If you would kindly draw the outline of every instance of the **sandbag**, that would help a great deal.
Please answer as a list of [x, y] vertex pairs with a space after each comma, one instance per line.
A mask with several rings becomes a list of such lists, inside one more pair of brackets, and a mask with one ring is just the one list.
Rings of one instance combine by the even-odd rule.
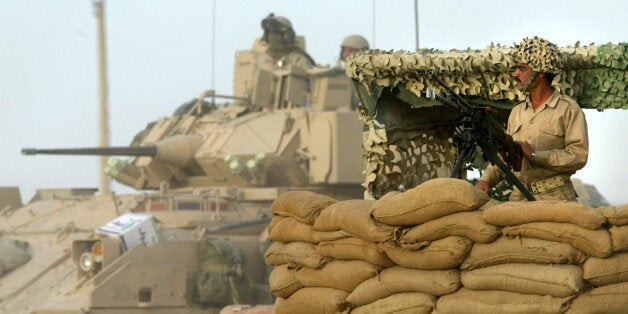
[[485, 210], [493, 207], [497, 205], [501, 204], [501, 202], [495, 199], [491, 198], [490, 198], [488, 202], [487, 202], [478, 209], [481, 210]]
[[374, 201], [357, 199], [355, 200], [340, 201], [329, 206], [320, 213], [313, 226], [313, 230], [324, 231], [330, 231], [343, 230], [348, 232], [357, 237], [373, 242], [384, 242], [392, 239], [395, 227], [377, 222], [370, 216], [370, 208]]
[[473, 290], [500, 290], [526, 294], [549, 295], [557, 297], [566, 297], [574, 295], [581, 291], [584, 286], [582, 278], [582, 270], [579, 266], [571, 265], [535, 264], [514, 263], [489, 266], [473, 270], [461, 271], [461, 280], [464, 287]]
[[611, 225], [617, 226], [621, 226], [628, 225], [628, 204], [618, 206], [610, 206], [598, 207], [598, 209]]
[[613, 284], [596, 288], [579, 295], [571, 304], [566, 313], [571, 314], [609, 313], [626, 313], [626, 309], [628, 309], [628, 282], [621, 283]]
[[586, 255], [568, 244], [531, 238], [517, 238], [500, 237], [496, 241], [486, 244], [475, 243], [461, 266], [462, 270], [469, 270], [493, 265], [509, 263], [527, 263], [550, 264], [581, 264], [587, 259]]
[[467, 181], [453, 178], [436, 178], [427, 181], [413, 188], [402, 193], [389, 193], [373, 203], [371, 214], [376, 221], [395, 226], [413, 226], [457, 212], [475, 210], [484, 205], [490, 198], [483, 192], [476, 188]]
[[397, 241], [399, 242], [400, 246], [411, 245], [418, 242], [438, 240], [450, 236], [461, 236], [478, 243], [489, 243], [493, 241], [501, 235], [501, 228], [488, 224], [482, 220], [482, 211], [472, 211], [470, 212], [463, 212], [455, 213], [429, 221], [413, 227], [402, 230], [395, 235]]
[[269, 290], [277, 297], [283, 298], [287, 298], [295, 292], [304, 287], [296, 278], [295, 269], [287, 264], [275, 266], [269, 276]]
[[320, 213], [320, 211], [327, 207], [327, 206], [336, 202], [336, 200], [330, 197], [320, 194], [308, 191], [289, 191], [282, 194], [272, 203], [271, 208], [272, 214], [282, 216], [295, 218], [297, 220], [304, 223], [312, 225]]
[[501, 234], [512, 237], [518, 236], [534, 238], [570, 244], [577, 249], [590, 256], [604, 258], [609, 257], [613, 250], [610, 233], [607, 229], [590, 230], [576, 225], [565, 223], [541, 222], [529, 223], [517, 226], [504, 227]]
[[317, 252], [314, 244], [303, 242], [296, 242], [286, 243], [274, 242], [267, 250], [264, 255], [264, 258], [267, 265], [277, 266], [283, 264], [294, 263], [298, 265], [302, 265], [313, 268], [320, 268], [332, 259], [324, 256]]
[[315, 231], [312, 226], [301, 222], [291, 217], [274, 216], [268, 227], [269, 236], [269, 240], [273, 241], [286, 243], [291, 242], [306, 242], [316, 244], [322, 241], [329, 241], [338, 239], [348, 237], [348, 233], [341, 231], [332, 231], [328, 232], [322, 231]]
[[411, 269], [397, 266], [382, 270], [380, 274], [363, 282], [347, 297], [346, 302], [347, 306], [351, 308], [368, 304], [395, 294], [405, 292], [421, 292], [437, 296], [453, 293], [461, 286], [459, 270], [425, 270]]
[[609, 232], [610, 232], [613, 250], [615, 252], [628, 251], [628, 225], [618, 227], [616, 226], [609, 228]]
[[295, 314], [293, 313], [306, 314], [338, 313], [338, 305], [343, 302], [349, 293], [345, 291], [330, 288], [318, 287], [305, 287], [297, 291], [288, 298], [287, 299], [279, 298], [275, 301], [274, 313], [278, 313]]
[[401, 293], [398, 293], [365, 305], [350, 310], [352, 314], [390, 313], [403, 314], [401, 313], [414, 314], [427, 314], [431, 313], [436, 301], [436, 297], [422, 292], [405, 292]]
[[380, 244], [380, 247], [385, 251], [387, 256], [395, 263], [401, 266], [408, 268], [431, 270], [439, 270], [457, 268], [462, 262], [472, 245], [472, 241], [462, 237], [456, 236], [452, 236], [432, 242], [429, 245], [418, 250], [411, 250], [402, 248], [391, 243]]
[[335, 260], [328, 263], [323, 267], [319, 269], [315, 269], [307, 267], [302, 267], [296, 270], [295, 275], [298, 281], [307, 287], [327, 287], [350, 292], [354, 290], [357, 286], [366, 280], [375, 276], [380, 271], [381, 267], [372, 264], [365, 261], [357, 260], [346, 261], [340, 260]]
[[559, 298], [548, 295], [536, 295], [494, 290], [490, 291], [485, 291], [471, 290], [463, 287], [453, 294], [446, 295], [439, 298], [436, 303], [435, 309], [432, 313], [437, 314], [452, 313], [468, 314], [475, 313], [479, 314], [492, 313], [515, 313], [519, 314], [558, 313], [563, 313], [567, 308], [571, 297], [567, 297]]
[[320, 242], [316, 247], [316, 251], [321, 255], [340, 260], [361, 260], [366, 261], [372, 264], [384, 267], [390, 267], [396, 264], [374, 243], [355, 237], [348, 238], [332, 241]]
[[623, 282], [628, 282], [628, 252], [611, 255], [611, 257], [603, 259], [592, 257], [587, 260], [583, 265], [583, 278], [596, 286], [601, 286]]
[[533, 222], [546, 222], [567, 223], [574, 224], [589, 229], [596, 229], [601, 228], [606, 221], [606, 219], [599, 210], [586, 205], [575, 202], [559, 201], [541, 200], [533, 202], [505, 202], [485, 210], [483, 213], [483, 218], [487, 223], [499, 226], [513, 226]]

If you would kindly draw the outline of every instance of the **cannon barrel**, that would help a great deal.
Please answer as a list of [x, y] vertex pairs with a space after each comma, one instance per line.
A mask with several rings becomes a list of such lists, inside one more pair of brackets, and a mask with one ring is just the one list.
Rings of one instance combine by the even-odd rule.
[[22, 149], [22, 154], [27, 155], [45, 154], [64, 155], [75, 155], [120, 156], [148, 156], [171, 165], [179, 168], [188, 166], [194, 163], [194, 155], [198, 150], [202, 144], [202, 137], [193, 135], [176, 135], [157, 142], [152, 145], [145, 146], [115, 147], [72, 148], [66, 149], [46, 149], [26, 148]]
[[109, 156], [148, 156], [153, 157], [157, 155], [157, 146], [153, 145], [148, 146], [126, 147], [103, 147], [81, 148], [50, 149], [23, 148], [21, 151], [23, 155], [35, 155], [39, 154], [54, 155], [86, 155]]

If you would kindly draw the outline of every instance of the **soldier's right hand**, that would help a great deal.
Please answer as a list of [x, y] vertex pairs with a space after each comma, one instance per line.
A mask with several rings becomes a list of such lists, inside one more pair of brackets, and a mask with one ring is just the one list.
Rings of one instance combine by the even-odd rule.
[[487, 182], [481, 180], [476, 183], [475, 187], [479, 189], [487, 194], [488, 194], [491, 188]]

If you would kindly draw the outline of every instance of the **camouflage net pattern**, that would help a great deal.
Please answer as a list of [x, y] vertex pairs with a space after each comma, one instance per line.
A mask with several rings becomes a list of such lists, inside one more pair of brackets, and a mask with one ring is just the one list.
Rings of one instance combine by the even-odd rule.
[[376, 129], [372, 121], [369, 125], [369, 131], [364, 133], [363, 147], [365, 154], [365, 165], [366, 179], [363, 185], [367, 190], [366, 199], [377, 199], [391, 191], [401, 191], [414, 187], [428, 179], [447, 176], [455, 163], [455, 158], [452, 141], [453, 129], [424, 130], [408, 140], [404, 139], [392, 144], [388, 143], [384, 129]]
[[[441, 78], [461, 95], [479, 97], [487, 101], [509, 100], [512, 106], [516, 101], [525, 100], [525, 95], [516, 89], [511, 73], [516, 63], [508, 56], [512, 48], [492, 45], [483, 50], [454, 50], [447, 52], [430, 49], [422, 49], [417, 52], [371, 50], [349, 58], [347, 62], [347, 75], [361, 83], [370, 95], [375, 95], [376, 87], [401, 87], [422, 98], [426, 87], [434, 88], [442, 94], [444, 90], [431, 81], [425, 74], [429, 71], [440, 69]], [[610, 44], [559, 48], [565, 70], [555, 78], [553, 84], [558, 89], [576, 100], [582, 108], [609, 109], [628, 109], [626, 98], [626, 87], [628, 83], [628, 43]]]
[[[395, 89], [409, 92], [417, 97], [406, 103], [415, 107], [435, 106], [435, 102], [424, 97], [427, 86], [441, 95], [445, 94], [444, 90], [427, 76], [428, 72], [438, 69], [440, 77], [458, 94], [492, 106], [509, 110], [517, 102], [525, 99], [525, 95], [516, 88], [512, 73], [516, 64], [509, 55], [513, 48], [492, 45], [482, 50], [454, 50], [447, 52], [431, 49], [422, 49], [416, 52], [372, 50], [360, 53], [348, 59], [346, 72], [364, 91], [361, 97], [360, 115], [365, 124], [363, 147], [365, 152], [365, 181], [363, 185], [367, 189], [366, 198], [378, 198], [389, 191], [412, 187], [431, 178], [438, 177], [436, 169], [443, 167], [452, 168], [456, 156], [452, 138], [455, 128], [442, 128], [437, 133], [429, 127], [406, 136], [406, 142], [390, 144], [387, 139], [387, 126], [377, 123], [375, 107], [383, 89]], [[603, 45], [594, 45], [559, 48], [564, 68], [561, 74], [557, 75], [552, 84], [556, 89], [575, 99], [582, 108], [609, 109], [628, 109], [626, 94], [628, 82], [628, 43], [614, 44], [610, 43]]]

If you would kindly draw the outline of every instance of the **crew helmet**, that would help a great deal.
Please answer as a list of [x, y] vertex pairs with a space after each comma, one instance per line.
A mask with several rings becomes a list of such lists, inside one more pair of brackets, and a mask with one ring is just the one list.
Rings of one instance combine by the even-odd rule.
[[341, 47], [349, 47], [354, 48], [360, 50], [366, 50], [370, 49], [368, 41], [363, 36], [355, 34], [348, 36], [344, 38], [341, 44]]
[[510, 55], [513, 60], [517, 62], [521, 62], [527, 64], [536, 72], [559, 74], [561, 71], [563, 64], [562, 58], [557, 46], [545, 39], [535, 36], [532, 38], [525, 38], [520, 44], [515, 46], [513, 50], [511, 50]]
[[270, 13], [267, 17], [262, 20], [261, 26], [264, 31], [263, 35], [262, 40], [268, 42], [268, 33], [271, 31], [277, 31], [282, 33], [284, 37], [284, 43], [294, 43], [296, 39], [296, 36], [291, 23], [288, 19], [282, 16], [275, 16], [274, 13]]

